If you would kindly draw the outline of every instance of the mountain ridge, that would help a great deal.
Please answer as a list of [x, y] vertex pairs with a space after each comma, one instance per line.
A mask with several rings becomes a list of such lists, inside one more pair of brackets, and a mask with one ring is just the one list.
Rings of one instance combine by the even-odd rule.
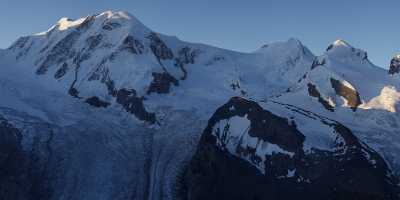
[[[145, 29], [150, 30], [150, 29], [143, 24], [143, 23], [138, 20], [138, 18], [126, 11], [109, 10], [93, 15], [91, 15], [77, 19], [71, 19], [67, 17], [63, 17], [59, 19], [57, 23], [51, 27], [48, 31], [40, 32], [32, 35], [39, 35], [44, 34], [48, 32], [52, 29], [56, 27], [62, 21], [67, 21], [74, 22], [74, 25], [71, 25], [71, 27], [77, 26], [89, 17], [100, 17], [104, 16], [109, 19], [115, 18], [116, 19], [124, 19], [129, 21], [130, 20], [133, 24], [136, 23], [143, 28], [145, 27]], [[189, 41], [183, 41], [183, 42], [201, 45], [211, 46], [220, 49], [244, 54], [253, 53], [251, 52], [237, 51], [215, 46], [208, 44]], [[305, 47], [301, 41], [297, 38], [291, 37], [293, 38], [290, 38], [285, 41], [280, 41], [268, 43], [261, 46], [262, 47], [253, 51], [254, 52], [255, 52], [259, 50], [263, 47], [268, 46], [275, 43], [280, 43], [284, 42], [295, 41], [300, 44], [300, 45]], [[329, 44], [327, 49], [329, 49], [329, 47], [333, 47], [335, 43], [339, 44], [340, 43], [350, 48], [355, 48], [349, 43], [343, 39], [335, 39], [330, 46]], [[166, 35], [164, 36], [171, 37], [178, 39], [176, 36], [172, 36]], [[385, 69], [387, 68], [381, 67], [379, 67]]]

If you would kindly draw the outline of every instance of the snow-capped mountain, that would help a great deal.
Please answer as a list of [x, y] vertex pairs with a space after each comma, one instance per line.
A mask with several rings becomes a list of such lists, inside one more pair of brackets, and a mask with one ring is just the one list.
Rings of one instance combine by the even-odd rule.
[[202, 44], [190, 43], [152, 31], [129, 13], [109, 11], [75, 20], [63, 18], [47, 31], [18, 39], [10, 48], [0, 51], [0, 163], [5, 173], [0, 174], [0, 197], [6, 199], [270, 199], [399, 199], [400, 152], [399, 77], [396, 57], [392, 60], [389, 72], [372, 64], [365, 51], [355, 48], [341, 39], [328, 46], [324, 55], [316, 56], [297, 39], [268, 44], [251, 53], [236, 52]]

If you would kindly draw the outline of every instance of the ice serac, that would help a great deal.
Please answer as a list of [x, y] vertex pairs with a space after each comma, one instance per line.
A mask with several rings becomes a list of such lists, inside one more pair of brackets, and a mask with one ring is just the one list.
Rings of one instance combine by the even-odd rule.
[[207, 45], [182, 41], [175, 37], [163, 35], [148, 28], [127, 12], [108, 11], [74, 20], [63, 18], [47, 31], [18, 39], [12, 46], [0, 52], [0, 143], [6, 141], [0, 148], [1, 175], [0, 186], [0, 199], [69, 199], [74, 200], [107, 199], [119, 200], [132, 199], [178, 199], [183, 196], [192, 199], [212, 199], [218, 197], [241, 197], [248, 199], [284, 197], [291, 200], [294, 196], [327, 199], [363, 198], [382, 199], [397, 199], [398, 189], [395, 175], [400, 175], [400, 137], [398, 133], [400, 122], [398, 110], [400, 79], [389, 75], [387, 71], [372, 64], [367, 58], [365, 51], [356, 48], [341, 40], [334, 42], [323, 55], [315, 56], [297, 38], [268, 44], [251, 53], [236, 52]]

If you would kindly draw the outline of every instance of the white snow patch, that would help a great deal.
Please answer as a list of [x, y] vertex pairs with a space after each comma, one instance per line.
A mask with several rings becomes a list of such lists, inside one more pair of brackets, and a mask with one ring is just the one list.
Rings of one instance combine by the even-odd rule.
[[294, 170], [288, 170], [288, 173], [286, 177], [294, 177], [296, 170], [297, 169], [292, 169]]
[[351, 47], [347, 42], [341, 39], [337, 39], [339, 40], [334, 41], [333, 45], [336, 46], [340, 46]]
[[58, 25], [58, 29], [62, 31], [62, 30], [66, 30], [72, 27], [78, 26], [79, 25], [83, 23], [81, 22], [84, 22], [86, 18], [81, 18], [77, 20], [72, 20], [68, 18], [64, 17], [60, 19], [57, 24]]

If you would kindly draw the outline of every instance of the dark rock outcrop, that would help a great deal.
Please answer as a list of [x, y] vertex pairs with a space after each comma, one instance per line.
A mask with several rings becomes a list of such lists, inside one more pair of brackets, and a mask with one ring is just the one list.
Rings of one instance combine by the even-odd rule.
[[[204, 131], [196, 153], [178, 182], [180, 198], [193, 200], [208, 199], [241, 199], [245, 200], [264, 199], [272, 200], [277, 199], [283, 200], [302, 199], [316, 200], [325, 199], [342, 199], [346, 200], [361, 199], [399, 199], [399, 191], [398, 182], [390, 173], [388, 167], [382, 158], [375, 152], [359, 142], [349, 129], [338, 123], [316, 115], [309, 118], [319, 120], [324, 124], [333, 128], [344, 142], [337, 142], [334, 152], [316, 148], [312, 148], [312, 152], [303, 152], [302, 147], [305, 138], [303, 134], [292, 124], [286, 119], [281, 118], [263, 109], [254, 102], [238, 98], [233, 98], [226, 104], [219, 108], [209, 121], [208, 126]], [[256, 156], [253, 149], [249, 149], [246, 155], [242, 156], [233, 155], [225, 149], [218, 145], [222, 140], [213, 134], [214, 126], [217, 122], [234, 116], [246, 116], [251, 123], [248, 133], [263, 140], [270, 142], [295, 153], [291, 156], [281, 153], [274, 153], [265, 157], [265, 174], [255, 167], [251, 155]], [[264, 120], [268, 121], [267, 125], [259, 124]], [[293, 172], [292, 176], [287, 176], [289, 170]], [[374, 160], [372, 164], [369, 159]], [[240, 151], [235, 152], [240, 155]], [[306, 113], [302, 111], [297, 112]]]
[[92, 50], [96, 48], [101, 42], [104, 36], [101, 34], [96, 34], [98, 35], [94, 35], [87, 38], [86, 41], [88, 48], [88, 50]]
[[320, 93], [317, 89], [316, 86], [310, 83], [307, 84], [308, 88], [308, 91], [309, 95], [318, 99], [318, 103], [319, 101], [323, 106], [326, 109], [332, 112], [334, 111], [334, 107], [330, 105], [328, 101], [327, 101], [322, 97]]
[[[132, 114], [140, 120], [148, 122], [153, 125], [156, 121], [156, 115], [147, 111], [143, 103], [145, 99], [143, 96], [138, 96], [136, 90], [123, 88], [119, 89], [115, 87], [114, 81], [110, 78], [109, 74], [109, 70], [107, 68], [99, 67], [98, 70], [89, 77], [89, 81], [99, 80], [103, 84], [106, 86], [108, 93], [112, 98], [116, 98], [116, 103], [120, 104], [127, 112]], [[85, 99], [85, 102], [93, 106], [98, 107], [108, 107], [111, 103], [102, 100], [95, 96]], [[148, 91], [160, 92], [160, 93], [164, 92], [169, 91], [169, 81], [168, 86], [164, 85], [163, 81], [155, 83], [149, 88], [153, 89]], [[76, 98], [81, 98], [77, 89], [73, 87], [74, 82], [69, 90], [70, 95]]]
[[152, 33], [146, 37], [151, 41], [150, 48], [153, 53], [157, 58], [160, 62], [160, 60], [165, 60], [172, 59], [174, 56], [172, 51], [160, 38], [156, 33]]
[[148, 89], [147, 94], [155, 93], [164, 94], [169, 93], [170, 91], [171, 84], [177, 86], [179, 85], [179, 81], [174, 77], [168, 73], [165, 72], [161, 73], [154, 72], [152, 73], [153, 79]]
[[357, 91], [350, 88], [343, 84], [339, 81], [335, 79], [331, 78], [330, 80], [332, 87], [335, 90], [336, 94], [346, 99], [348, 104], [353, 111], [356, 111], [358, 106], [361, 104], [361, 100], [358, 92]]
[[108, 21], [104, 22], [104, 23], [102, 27], [102, 29], [110, 31], [121, 27], [122, 25], [119, 23], [111, 21]]
[[319, 66], [322, 66], [326, 64], [326, 60], [325, 59], [319, 60], [317, 57], [313, 62], [311, 68], [311, 70]]
[[268, 111], [265, 110], [255, 102], [246, 100], [246, 99], [239, 97], [234, 97], [227, 103], [218, 109], [211, 118], [205, 131], [206, 132], [211, 133], [214, 126], [221, 120], [230, 118], [234, 116], [244, 117], [246, 115], [251, 122], [250, 128], [248, 132], [251, 137], [256, 137], [264, 141], [277, 145], [283, 149], [292, 152], [296, 152], [300, 150], [304, 141], [304, 136], [296, 128], [296, 124], [289, 124], [288, 119], [277, 116]]
[[175, 59], [175, 66], [179, 67], [183, 73], [183, 77], [181, 77], [181, 80], [185, 80], [187, 76], [187, 71], [185, 67], [185, 65], [192, 64], [194, 64], [196, 56], [199, 54], [199, 51], [195, 50], [193, 50], [189, 47], [185, 47], [181, 49], [180, 49], [178, 53], [178, 57], [176, 58]]
[[120, 48], [120, 51], [127, 51], [133, 54], [142, 54], [144, 50], [144, 46], [143, 45], [140, 41], [136, 39], [132, 36], [128, 36], [124, 39], [123, 43]]
[[154, 113], [151, 113], [147, 112], [144, 106], [143, 101], [143, 97], [138, 97], [136, 91], [132, 89], [120, 89], [116, 94], [116, 98], [117, 103], [118, 103], [123, 106], [123, 107], [126, 111], [135, 115], [138, 119], [149, 122], [149, 123], [154, 124], [156, 121], [156, 117]]
[[395, 57], [392, 59], [390, 64], [389, 71], [388, 73], [391, 74], [391, 75], [400, 73], [400, 56], [396, 56], [398, 57]]
[[79, 92], [76, 88], [72, 87], [70, 87], [68, 91], [68, 94], [72, 96], [73, 97], [78, 98], [82, 98], [80, 97], [79, 96]]
[[110, 104], [111, 103], [102, 100], [95, 96], [88, 98], [84, 101], [87, 103], [90, 105], [91, 105], [95, 107], [104, 107], [104, 108], [109, 106]]
[[68, 65], [67, 63], [63, 63], [61, 67], [58, 69], [54, 75], [55, 80], [56, 79], [59, 79], [63, 77], [67, 72], [69, 68], [68, 69]]
[[224, 61], [226, 58], [222, 56], [217, 55], [215, 56], [205, 63], [206, 66], [209, 66], [214, 64], [220, 62]]

